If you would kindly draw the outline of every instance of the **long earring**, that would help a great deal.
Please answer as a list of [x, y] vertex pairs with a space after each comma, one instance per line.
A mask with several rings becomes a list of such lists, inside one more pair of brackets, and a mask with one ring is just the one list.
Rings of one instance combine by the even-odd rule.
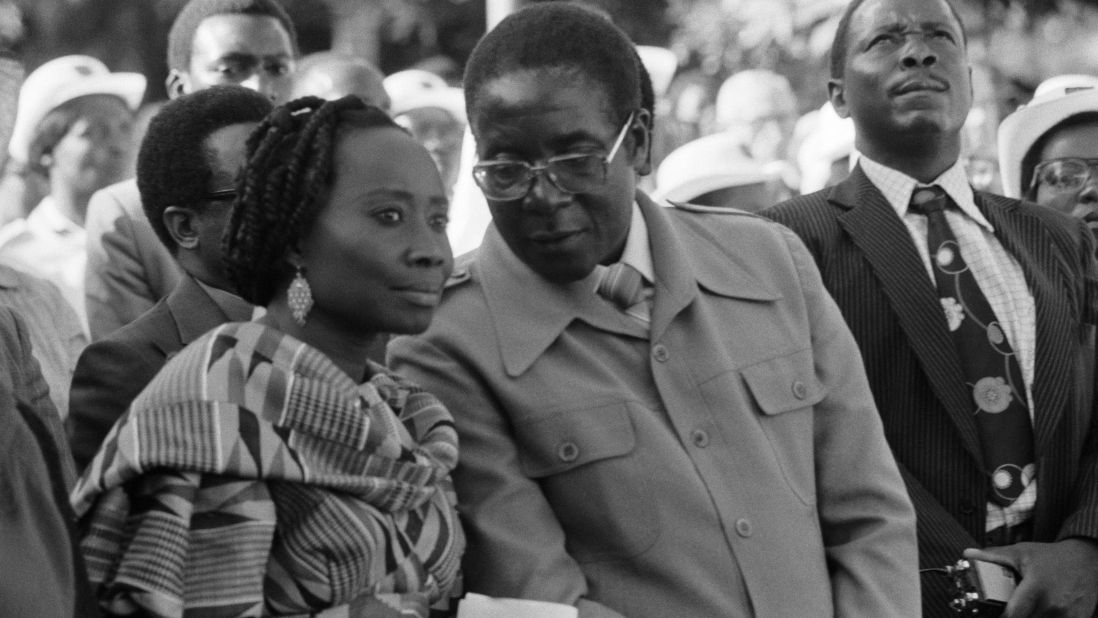
[[295, 275], [289, 286], [287, 294], [288, 304], [294, 321], [300, 326], [305, 326], [308, 314], [314, 303], [310, 286], [304, 275], [302, 266], [296, 266], [296, 270]]

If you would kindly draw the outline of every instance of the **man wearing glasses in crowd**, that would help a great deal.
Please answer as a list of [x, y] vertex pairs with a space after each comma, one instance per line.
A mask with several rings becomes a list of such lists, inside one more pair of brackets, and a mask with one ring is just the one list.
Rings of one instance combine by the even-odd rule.
[[912, 511], [883, 435], [854, 344], [805, 249], [788, 230], [748, 214], [660, 207], [635, 188], [637, 175], [649, 172], [651, 93], [631, 42], [607, 20], [575, 4], [539, 3], [510, 15], [481, 41], [469, 60], [464, 80], [467, 107], [480, 161], [474, 173], [494, 218], [481, 247], [456, 267], [431, 328], [422, 336], [398, 338], [389, 345], [392, 367], [440, 397], [453, 413], [463, 452], [454, 480], [469, 542], [464, 562], [466, 589], [491, 596], [542, 600], [578, 607], [580, 616], [911, 615], [919, 603]]

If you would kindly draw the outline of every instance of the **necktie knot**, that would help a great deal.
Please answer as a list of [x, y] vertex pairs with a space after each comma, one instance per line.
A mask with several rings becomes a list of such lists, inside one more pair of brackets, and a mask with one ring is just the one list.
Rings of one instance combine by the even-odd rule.
[[618, 262], [607, 267], [603, 272], [598, 284], [597, 293], [604, 298], [617, 306], [620, 310], [625, 310], [643, 300], [643, 290], [644, 286], [643, 277], [637, 269], [623, 262]]
[[910, 207], [912, 211], [918, 214], [929, 215], [935, 213], [944, 211], [947, 204], [947, 195], [941, 187], [935, 185], [928, 187], [918, 187], [914, 189], [910, 202]]

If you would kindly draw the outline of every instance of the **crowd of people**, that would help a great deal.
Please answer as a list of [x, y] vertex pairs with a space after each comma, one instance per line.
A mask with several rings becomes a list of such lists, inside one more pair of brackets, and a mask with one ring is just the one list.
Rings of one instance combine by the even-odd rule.
[[[963, 133], [974, 101], [965, 27], [949, 0], [852, 0], [844, 9], [832, 44], [825, 105], [801, 120], [787, 79], [759, 68], [732, 75], [716, 93], [710, 132], [680, 121], [699, 109], [683, 86], [670, 107], [675, 61], [664, 50], [636, 46], [607, 16], [577, 2], [534, 3], [507, 16], [477, 43], [458, 87], [423, 69], [385, 75], [362, 58], [331, 51], [300, 55], [294, 25], [277, 0], [189, 0], [173, 23], [167, 47], [169, 101], [143, 106], [145, 79], [79, 55], [56, 58], [24, 76], [19, 61], [0, 55], [0, 134], [10, 156], [0, 188], [0, 458], [0, 616], [433, 616], [485, 617], [804, 616], [1098, 616], [1098, 246], [1098, 76], [1056, 75], [998, 127], [1001, 191], [975, 181]], [[994, 566], [1014, 583], [998, 596], [957, 586], [952, 570], [961, 560]]]

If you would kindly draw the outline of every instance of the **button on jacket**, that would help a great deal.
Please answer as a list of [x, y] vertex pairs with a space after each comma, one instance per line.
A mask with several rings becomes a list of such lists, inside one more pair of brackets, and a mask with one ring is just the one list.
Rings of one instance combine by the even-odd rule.
[[887, 446], [855, 345], [802, 243], [787, 229], [739, 211], [699, 212], [695, 207], [661, 208], [641, 193], [636, 197], [647, 224], [656, 277], [650, 331], [596, 296], [593, 276], [562, 286], [538, 277], [511, 253], [493, 226], [480, 249], [458, 267], [432, 325], [423, 336], [398, 338], [389, 346], [392, 367], [439, 396], [452, 411], [459, 431], [461, 459], [454, 478], [469, 542], [464, 563], [467, 589], [495, 596], [531, 598], [577, 605], [582, 616], [730, 616], [917, 615], [918, 591], [913, 511]]

